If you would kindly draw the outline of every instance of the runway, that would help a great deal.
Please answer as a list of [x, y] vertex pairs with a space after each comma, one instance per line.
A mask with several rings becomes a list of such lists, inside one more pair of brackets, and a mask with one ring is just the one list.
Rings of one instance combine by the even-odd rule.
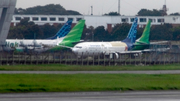
[[180, 70], [155, 70], [153, 71], [0, 71], [0, 74], [180, 74]]
[[143, 92], [81, 92], [63, 93], [28, 93], [4, 94], [0, 94], [0, 101], [179, 101], [180, 99], [180, 91], [153, 91], [147, 92], [149, 91], [145, 91]]

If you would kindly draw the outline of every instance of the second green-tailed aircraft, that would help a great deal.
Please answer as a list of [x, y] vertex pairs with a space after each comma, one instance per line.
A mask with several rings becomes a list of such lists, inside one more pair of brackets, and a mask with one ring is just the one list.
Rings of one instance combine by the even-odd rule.
[[136, 38], [137, 26], [137, 18], [135, 18], [135, 20], [131, 28], [127, 37], [127, 38], [122, 41], [103, 42], [86, 42], [80, 43], [76, 45], [72, 48], [72, 51], [79, 57], [94, 56], [98, 56], [100, 54], [110, 55], [111, 54], [115, 54], [118, 59], [118, 56], [119, 58], [118, 53], [135, 53], [140, 52], [148, 47], [150, 42], [149, 41], [150, 29], [151, 25], [151, 21], [148, 21], [148, 23], [141, 37], [137, 40], [134, 38]]

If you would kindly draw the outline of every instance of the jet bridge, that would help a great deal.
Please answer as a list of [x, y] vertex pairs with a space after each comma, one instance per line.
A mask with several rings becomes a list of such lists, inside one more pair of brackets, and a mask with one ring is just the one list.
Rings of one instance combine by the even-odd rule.
[[2, 50], [2, 46], [5, 45], [5, 41], [8, 35], [9, 30], [12, 18], [12, 17], [14, 13], [16, 2], [18, 0], [0, 0], [0, 44], [1, 48], [0, 46], [0, 51]]

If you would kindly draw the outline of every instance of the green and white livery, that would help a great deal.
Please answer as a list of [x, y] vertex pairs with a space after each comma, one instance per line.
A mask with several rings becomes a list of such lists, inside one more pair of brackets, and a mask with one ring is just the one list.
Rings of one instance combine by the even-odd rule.
[[85, 20], [80, 20], [74, 27], [65, 37], [59, 38], [53, 40], [49, 39], [41, 40], [34, 40], [18, 39], [7, 39], [6, 41], [6, 45], [3, 47], [4, 51], [9, 51], [26, 52], [27, 50], [31, 50], [37, 52], [54, 51], [58, 51], [64, 49], [66, 47], [73, 47], [75, 44], [76, 43], [80, 41], [84, 27], [85, 23]]

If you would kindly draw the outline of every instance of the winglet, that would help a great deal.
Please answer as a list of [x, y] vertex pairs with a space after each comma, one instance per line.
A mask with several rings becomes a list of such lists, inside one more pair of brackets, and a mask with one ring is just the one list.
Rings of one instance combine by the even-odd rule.
[[81, 38], [85, 23], [85, 20], [80, 20], [74, 27], [65, 37], [61, 43], [59, 43], [59, 45], [63, 45], [68, 47], [72, 47], [75, 45], [73, 43], [79, 42]]

